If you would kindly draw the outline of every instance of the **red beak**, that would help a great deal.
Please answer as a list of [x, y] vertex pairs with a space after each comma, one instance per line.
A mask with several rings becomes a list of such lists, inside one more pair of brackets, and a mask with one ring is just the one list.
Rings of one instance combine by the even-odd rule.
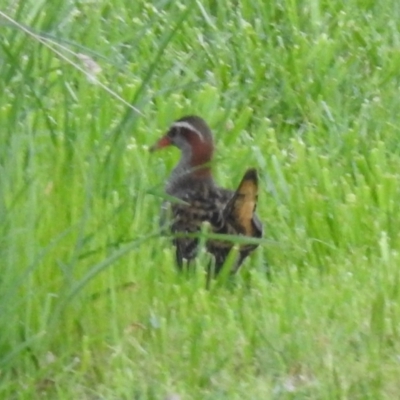
[[172, 144], [171, 139], [167, 136], [163, 136], [152, 146], [149, 149], [149, 151], [153, 152], [154, 151], [171, 145]]

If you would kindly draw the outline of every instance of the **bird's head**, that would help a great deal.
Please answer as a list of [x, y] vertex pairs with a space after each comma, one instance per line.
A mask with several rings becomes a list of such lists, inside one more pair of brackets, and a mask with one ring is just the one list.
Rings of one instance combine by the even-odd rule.
[[165, 135], [160, 138], [149, 150], [153, 151], [164, 148], [171, 145], [179, 148], [182, 154], [181, 158], [181, 162], [185, 164], [184, 166], [188, 168], [197, 168], [208, 163], [212, 160], [214, 149], [213, 137], [210, 129], [206, 122], [201, 117], [195, 116], [185, 116], [172, 124]]

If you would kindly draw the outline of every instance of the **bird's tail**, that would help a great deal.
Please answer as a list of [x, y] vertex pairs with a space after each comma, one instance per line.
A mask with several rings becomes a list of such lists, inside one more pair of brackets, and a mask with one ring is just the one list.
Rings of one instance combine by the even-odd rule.
[[245, 236], [256, 237], [260, 237], [262, 228], [254, 214], [256, 209], [258, 196], [258, 175], [256, 169], [252, 168], [247, 170], [242, 179], [234, 195], [225, 207], [224, 214], [225, 219], [231, 220], [236, 226], [240, 226], [242, 232]]

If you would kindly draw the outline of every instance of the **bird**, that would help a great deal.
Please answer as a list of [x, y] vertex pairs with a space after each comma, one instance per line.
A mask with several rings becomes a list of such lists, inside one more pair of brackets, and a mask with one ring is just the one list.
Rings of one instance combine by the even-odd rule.
[[[171, 232], [174, 236], [173, 243], [176, 253], [176, 262], [179, 270], [183, 270], [185, 262], [189, 269], [198, 252], [199, 237], [195, 235], [201, 231], [203, 223], [208, 223], [212, 233], [221, 234], [216, 238], [209, 238], [206, 242], [206, 249], [214, 258], [213, 266], [208, 268], [209, 274], [218, 275], [234, 245], [233, 241], [220, 239], [224, 235], [240, 235], [255, 238], [261, 238], [263, 234], [263, 226], [256, 213], [258, 190], [258, 181], [257, 170], [253, 168], [247, 170], [236, 190], [225, 189], [217, 185], [212, 174], [212, 165], [214, 150], [214, 139], [210, 128], [203, 118], [195, 115], [189, 115], [181, 118], [172, 123], [167, 132], [150, 148], [151, 152], [170, 146], [175, 146], [180, 150], [181, 154], [179, 162], [172, 171], [165, 185], [165, 191], [169, 198], [162, 203], [161, 220], [167, 219]], [[258, 243], [239, 243], [238, 254], [231, 268], [231, 273], [236, 273], [248, 255], [257, 248]]]

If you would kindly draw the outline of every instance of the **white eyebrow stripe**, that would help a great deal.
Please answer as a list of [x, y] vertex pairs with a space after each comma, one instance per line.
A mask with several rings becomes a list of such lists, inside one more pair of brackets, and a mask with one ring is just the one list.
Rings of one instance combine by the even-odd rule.
[[194, 127], [189, 123], [185, 121], [178, 121], [174, 123], [173, 123], [172, 127], [179, 128], [184, 128], [194, 132], [195, 133], [199, 136], [200, 140], [204, 142], [204, 138], [201, 132]]

